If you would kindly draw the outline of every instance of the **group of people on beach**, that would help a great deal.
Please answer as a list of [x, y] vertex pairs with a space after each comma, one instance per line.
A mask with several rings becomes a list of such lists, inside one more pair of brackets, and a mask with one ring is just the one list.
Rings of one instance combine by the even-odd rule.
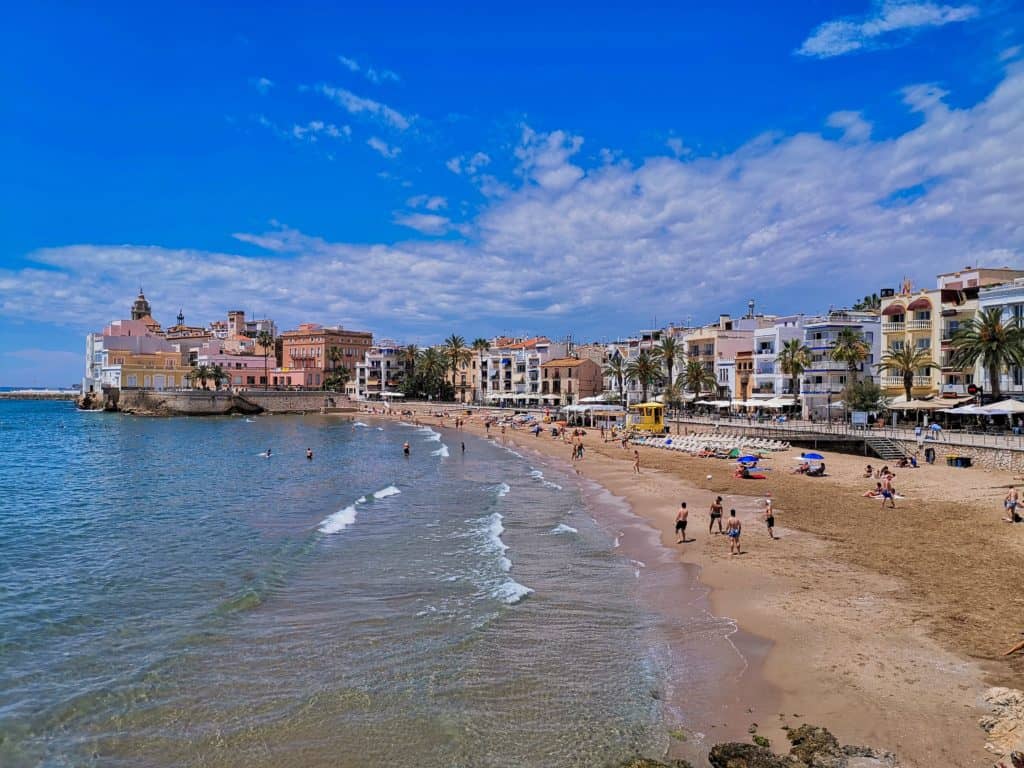
[[863, 496], [867, 498], [881, 499], [881, 505], [884, 509], [887, 501], [891, 509], [895, 509], [896, 491], [893, 484], [896, 475], [886, 465], [876, 471], [869, 463], [865, 468], [864, 478], [877, 478], [876, 487], [865, 492]]
[[[717, 496], [710, 506], [709, 529], [709, 534], [723, 534], [728, 538], [730, 545], [730, 555], [738, 555], [743, 553], [741, 546], [742, 522], [737, 516], [736, 509], [730, 509], [724, 528], [722, 523], [724, 510], [723, 500], [721, 496]], [[687, 502], [683, 501], [676, 515], [675, 522], [675, 530], [678, 544], [690, 543], [697, 540], [687, 538], [686, 532], [689, 513]], [[778, 538], [774, 534], [775, 516], [772, 498], [769, 494], [763, 501], [764, 506], [762, 514], [770, 538], [774, 540]], [[714, 531], [716, 523], [719, 530]]]

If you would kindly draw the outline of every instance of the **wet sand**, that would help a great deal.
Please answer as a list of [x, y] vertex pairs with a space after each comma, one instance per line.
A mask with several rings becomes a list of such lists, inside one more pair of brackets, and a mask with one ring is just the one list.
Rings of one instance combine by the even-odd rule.
[[[678, 551], [678, 560], [699, 568], [700, 581], [710, 589], [710, 606], [715, 615], [734, 618], [743, 632], [737, 636], [752, 666], [738, 679], [723, 681], [724, 700], [717, 705], [721, 722], [710, 729], [708, 739], [735, 738], [752, 723], [777, 746], [785, 744], [782, 726], [811, 722], [829, 727], [843, 743], [862, 743], [895, 751], [906, 766], [990, 766], [993, 758], [984, 751], [984, 734], [977, 725], [979, 696], [989, 684], [1023, 687], [1024, 673], [1020, 659], [1005, 659], [999, 654], [1015, 642], [1024, 610], [1024, 576], [1016, 566], [1024, 552], [1021, 527], [1002, 524], [999, 502], [1012, 478], [1004, 473], [931, 467], [899, 471], [895, 485], [904, 496], [895, 513], [860, 495], [875, 482], [861, 478], [865, 460], [854, 456], [829, 455], [829, 478], [815, 479], [788, 474], [797, 451], [772, 454], [768, 481], [743, 481], [732, 478], [732, 463], [641, 447], [641, 475], [633, 475], [631, 453], [588, 429], [586, 458], [575, 465], [581, 475], [628, 502], [633, 511], [657, 530], [664, 548]], [[723, 495], [726, 512], [734, 507], [743, 523], [743, 556], [729, 556], [727, 538], [707, 531], [709, 505], [714, 495]], [[549, 436], [507, 429], [504, 439], [568, 464], [570, 446]], [[672, 522], [680, 500], [686, 500], [691, 510], [688, 544], [676, 545]], [[761, 515], [761, 499], [769, 491], [775, 499], [778, 541], [769, 540]], [[483, 434], [482, 416], [467, 417], [465, 431]], [[419, 418], [433, 426], [441, 422], [423, 413]], [[494, 427], [491, 438], [501, 441], [500, 428]]]

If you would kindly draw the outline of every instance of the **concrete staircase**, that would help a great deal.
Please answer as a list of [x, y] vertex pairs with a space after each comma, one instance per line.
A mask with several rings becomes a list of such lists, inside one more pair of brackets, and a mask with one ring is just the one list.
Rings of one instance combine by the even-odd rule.
[[904, 457], [909, 457], [909, 452], [904, 448], [903, 444], [885, 437], [869, 437], [865, 439], [866, 445], [880, 458], [887, 461], [895, 461]]

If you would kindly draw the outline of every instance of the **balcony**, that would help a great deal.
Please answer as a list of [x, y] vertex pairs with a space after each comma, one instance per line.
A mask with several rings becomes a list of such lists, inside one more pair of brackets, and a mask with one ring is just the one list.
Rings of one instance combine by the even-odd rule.
[[883, 333], [903, 333], [906, 329], [906, 324], [901, 322], [886, 322], [881, 324]]
[[[932, 380], [930, 376], [924, 376], [917, 375], [913, 377], [912, 388], [928, 388], [932, 386]], [[883, 379], [883, 386], [891, 388], [902, 388], [904, 385], [902, 376], [885, 376]]]
[[817, 361], [812, 361], [806, 370], [811, 371], [835, 371], [844, 372], [848, 370], [848, 363], [830, 360], [819, 360]]
[[919, 331], [930, 331], [932, 327], [931, 320], [911, 320], [906, 322], [906, 326], [907, 330], [912, 332]]

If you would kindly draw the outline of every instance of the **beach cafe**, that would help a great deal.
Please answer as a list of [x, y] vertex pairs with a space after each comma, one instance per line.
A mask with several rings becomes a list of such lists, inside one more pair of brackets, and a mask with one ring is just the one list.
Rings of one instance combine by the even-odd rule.
[[656, 402], [648, 402], [630, 405], [627, 422], [627, 427], [633, 430], [664, 434], [664, 405]]
[[560, 410], [568, 424], [596, 427], [603, 426], [607, 428], [614, 426], [622, 427], [624, 423], [625, 412], [620, 406], [594, 403], [582, 403], [580, 404], [565, 406]]

